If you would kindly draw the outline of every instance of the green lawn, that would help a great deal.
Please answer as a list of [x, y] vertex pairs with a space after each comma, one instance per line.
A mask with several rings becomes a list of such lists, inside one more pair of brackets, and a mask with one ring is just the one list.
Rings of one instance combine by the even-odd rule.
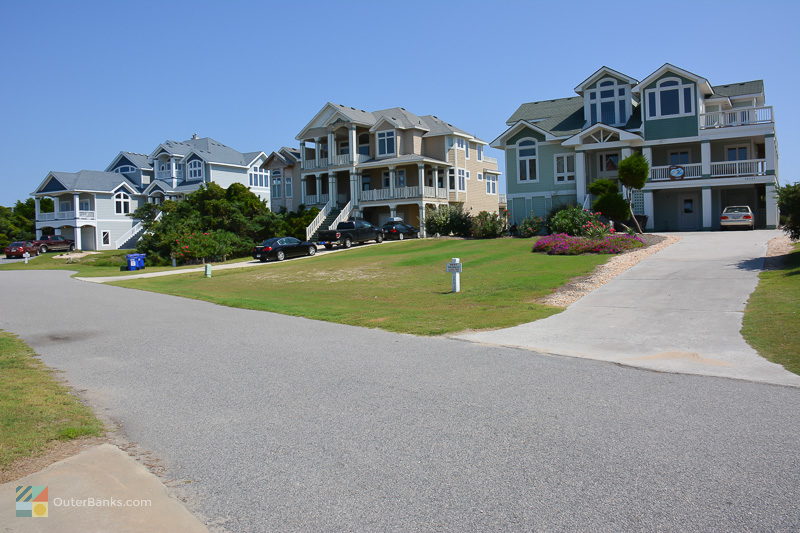
[[[194, 274], [114, 282], [115, 285], [195, 298], [230, 306], [269, 311], [329, 321], [417, 334], [432, 335], [470, 329], [501, 328], [539, 319], [558, 313], [562, 309], [534, 303], [576, 276], [586, 275], [609, 258], [605, 255], [551, 256], [531, 253], [532, 239], [442, 240], [417, 240], [366, 247], [299, 261], [289, 261], [264, 267], [219, 271], [210, 279]], [[464, 265], [461, 294], [450, 294], [451, 277], [444, 269], [450, 257], [460, 257]]]
[[761, 272], [758, 286], [749, 299], [744, 316], [742, 333], [746, 340], [764, 357], [783, 366], [790, 371], [800, 375], [800, 243], [788, 258], [782, 269]]
[[69, 389], [57, 381], [50, 370], [36, 358], [34, 352], [24, 343], [15, 336], [7, 332], [0, 331], [0, 471], [16, 459], [34, 454], [42, 450], [48, 442], [55, 440], [66, 440], [84, 436], [96, 436], [102, 434], [103, 428], [90, 409], [70, 393]]
[[[133, 250], [113, 250], [91, 254], [68, 263], [66, 259], [55, 257], [61, 253], [48, 253], [32, 258], [27, 265], [21, 262], [0, 265], [0, 270], [68, 270], [76, 272], [76, 276], [83, 277], [124, 276], [140, 273], [143, 271], [124, 271], [119, 268], [125, 265], [125, 255], [134, 252]], [[162, 267], [152, 267], [148, 266], [143, 272], [153, 272], [169, 270], [177, 270], [171, 266]], [[226, 263], [238, 262], [252, 260], [249, 256], [228, 261]], [[198, 267], [199, 265], [178, 266], [177, 269]]]

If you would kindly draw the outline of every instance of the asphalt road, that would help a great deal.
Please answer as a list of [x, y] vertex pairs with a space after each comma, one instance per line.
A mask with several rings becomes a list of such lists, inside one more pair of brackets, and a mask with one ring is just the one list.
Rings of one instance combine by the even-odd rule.
[[591, 360], [552, 356], [440, 338], [422, 338], [218, 306], [208, 303], [71, 280], [62, 272], [0, 272], [0, 328], [19, 333], [78, 389], [86, 389], [91, 402], [121, 424], [127, 436], [163, 459], [169, 477], [187, 480], [191, 507], [232, 531], [329, 531], [619, 530], [800, 531], [800, 416], [800, 389], [710, 377], [659, 373]]

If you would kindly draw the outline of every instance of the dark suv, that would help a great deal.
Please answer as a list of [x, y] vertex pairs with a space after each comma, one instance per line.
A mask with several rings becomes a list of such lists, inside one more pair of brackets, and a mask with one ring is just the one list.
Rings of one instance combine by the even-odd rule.
[[45, 253], [49, 251], [71, 251], [75, 250], [74, 240], [67, 239], [60, 235], [47, 235], [33, 242], [34, 246], [38, 247], [40, 253]]

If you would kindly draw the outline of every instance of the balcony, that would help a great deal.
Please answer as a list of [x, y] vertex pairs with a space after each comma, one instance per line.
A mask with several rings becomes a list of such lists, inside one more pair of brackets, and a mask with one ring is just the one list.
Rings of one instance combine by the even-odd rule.
[[706, 113], [700, 115], [700, 129], [708, 129], [770, 123], [774, 123], [773, 110], [771, 106], [763, 106], [765, 107], [738, 108], [722, 111]]
[[[407, 186], [405, 187], [398, 187], [393, 190], [389, 188], [383, 188], [359, 191], [359, 199], [364, 202], [373, 201], [380, 201], [400, 199], [420, 199], [423, 197], [420, 193], [420, 186]], [[448, 193], [446, 189], [426, 186], [424, 186], [422, 192], [426, 198], [448, 199]]]
[[484, 157], [480, 160], [487, 163], [495, 164], [496, 165], [498, 161], [497, 158], [490, 157], [486, 156], [482, 156]]
[[[156, 179], [166, 181], [170, 181], [172, 178], [172, 172], [168, 170], [162, 171], [156, 171]], [[183, 180], [183, 171], [176, 171], [175, 175], [176, 179]]]
[[83, 220], [93, 220], [97, 217], [95, 211], [79, 210], [76, 217], [76, 211], [64, 211], [40, 213], [35, 221], [42, 222], [58, 220], [72, 220], [76, 219]]
[[[767, 175], [766, 159], [756, 159], [752, 160], [710, 162], [710, 178], [727, 177], [758, 176]], [[673, 166], [655, 166], [650, 168], [650, 181], [669, 181], [675, 179], [670, 176], [670, 170]], [[702, 163], [695, 163], [691, 164], [678, 165], [684, 169], [684, 173], [683, 177], [678, 179], [702, 179]]]
[[327, 168], [328, 164], [328, 160], [326, 156], [325, 158], [320, 158], [319, 164], [317, 164], [315, 159], [313, 159], [302, 161], [301, 165], [304, 170], [309, 170], [321, 168]]
[[327, 203], [329, 199], [329, 194], [310, 195], [306, 194], [304, 198], [305, 205], [323, 205]]

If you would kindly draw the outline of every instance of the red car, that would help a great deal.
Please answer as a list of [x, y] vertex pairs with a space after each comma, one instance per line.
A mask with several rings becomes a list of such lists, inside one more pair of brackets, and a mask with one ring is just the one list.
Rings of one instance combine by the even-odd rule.
[[74, 251], [75, 249], [74, 241], [70, 239], [67, 239], [60, 235], [45, 235], [47, 236], [42, 236], [42, 238], [32, 242], [33, 246], [37, 246], [39, 253], [45, 253], [49, 251]]
[[23, 254], [27, 251], [31, 257], [39, 255], [39, 248], [29, 241], [17, 241], [11, 243], [5, 247], [4, 251], [6, 258], [23, 258]]

